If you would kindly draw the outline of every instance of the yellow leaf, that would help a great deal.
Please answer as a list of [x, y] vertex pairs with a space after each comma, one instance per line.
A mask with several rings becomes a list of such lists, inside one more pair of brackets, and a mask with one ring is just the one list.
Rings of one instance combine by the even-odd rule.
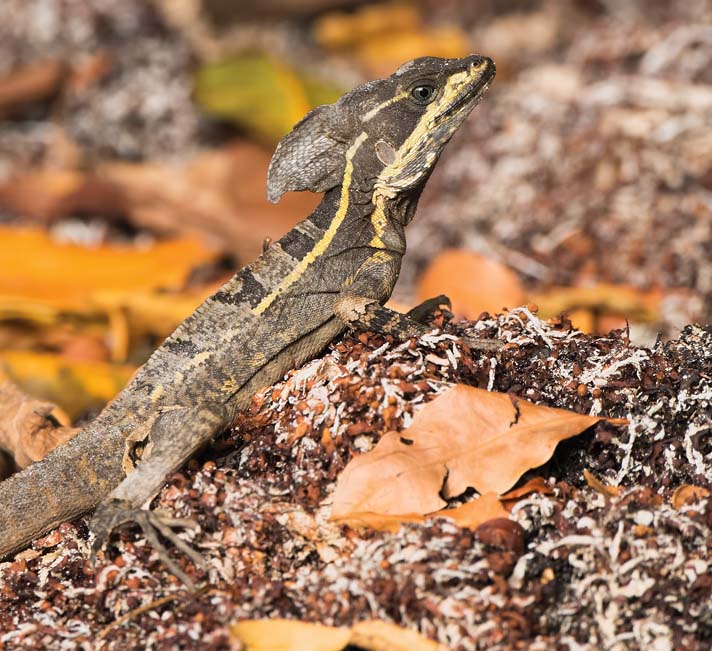
[[2, 351], [0, 355], [0, 370], [11, 380], [26, 392], [38, 398], [56, 403], [66, 410], [72, 419], [91, 410], [100, 409], [125, 386], [135, 369], [129, 366], [102, 362], [73, 361], [54, 354], [17, 351]]
[[334, 102], [342, 94], [342, 90], [299, 75], [287, 65], [275, 57], [265, 53], [251, 52], [220, 62], [206, 65], [198, 71], [196, 79], [196, 99], [203, 109], [216, 116], [228, 119], [241, 126], [264, 143], [273, 145], [310, 109], [318, 104]]
[[659, 289], [643, 290], [623, 285], [602, 284], [586, 287], [557, 287], [531, 297], [532, 301], [537, 303], [541, 317], [552, 317], [565, 313], [581, 310], [587, 310], [599, 314], [618, 314], [637, 322], [651, 322], [659, 319], [662, 293]]
[[495, 313], [500, 311], [505, 307], [512, 308], [522, 304], [525, 298], [523, 288], [517, 275], [511, 270], [497, 262], [471, 251], [460, 249], [449, 249], [439, 254], [430, 264], [419, 281], [418, 294], [420, 301], [443, 293], [451, 299], [454, 312], [467, 318], [476, 318], [483, 312]]
[[388, 622], [373, 620], [356, 623], [351, 629], [342, 627], [338, 628], [286, 619], [243, 620], [230, 626], [231, 641], [234, 649], [251, 651], [340, 651], [348, 646], [358, 647], [367, 651], [446, 651], [443, 646], [413, 631]]
[[411, 426], [402, 432], [390, 432], [383, 436], [374, 449], [352, 460], [340, 475], [334, 495], [332, 517], [343, 518], [353, 513], [371, 512], [389, 515], [431, 513], [446, 505], [440, 494], [447, 498], [461, 494], [470, 486], [482, 493], [493, 492], [499, 494], [510, 488], [524, 472], [547, 461], [560, 441], [578, 434], [602, 419], [564, 410], [540, 406], [502, 394], [457, 384], [427, 405], [416, 415]]
[[353, 627], [350, 645], [372, 651], [445, 651], [445, 647], [432, 640], [426, 638], [417, 632], [396, 625], [388, 622], [377, 620], [372, 620], [357, 623]]
[[366, 5], [351, 13], [343, 12], [330, 12], [317, 19], [314, 24], [313, 33], [316, 42], [323, 47], [331, 49], [338, 49], [352, 47], [377, 36], [386, 36], [396, 31], [416, 31], [422, 29], [422, 17], [418, 9], [411, 4], [399, 2], [374, 5]]
[[406, 61], [423, 56], [433, 56], [445, 58], [459, 58], [466, 55], [470, 50], [466, 34], [457, 26], [445, 26], [422, 31], [396, 31], [374, 37], [359, 45], [356, 50], [357, 58], [371, 76], [386, 77], [397, 67]]
[[91, 308], [91, 293], [97, 290], [137, 290], [151, 288], [179, 288], [183, 286], [191, 269], [214, 260], [216, 253], [204, 247], [196, 238], [183, 238], [157, 242], [147, 247], [106, 245], [91, 247], [57, 242], [41, 229], [0, 226], [0, 257], [7, 269], [13, 269], [13, 273], [0, 275], [0, 316], [5, 304], [13, 305], [13, 301], [35, 300], [49, 306], [69, 310], [86, 310]]
[[[230, 626], [230, 634], [233, 642], [238, 641], [244, 645], [248, 651], [339, 651], [347, 645], [351, 637], [351, 631], [347, 628], [337, 628], [311, 623], [282, 619], [243, 620]], [[233, 643], [234, 649], [243, 648]]]

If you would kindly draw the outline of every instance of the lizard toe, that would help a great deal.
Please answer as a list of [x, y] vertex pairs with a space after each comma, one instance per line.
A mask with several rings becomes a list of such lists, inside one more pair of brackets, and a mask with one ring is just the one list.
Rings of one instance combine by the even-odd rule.
[[151, 546], [161, 562], [191, 591], [195, 590], [195, 583], [179, 566], [171, 556], [168, 549], [161, 540], [161, 537], [169, 542], [179, 551], [186, 556], [199, 568], [206, 569], [208, 562], [173, 530], [179, 528], [194, 528], [198, 526], [193, 520], [174, 518], [159, 510], [154, 511], [137, 508], [121, 500], [114, 499], [99, 507], [90, 523], [90, 529], [94, 535], [91, 552], [92, 558], [96, 557], [97, 552], [107, 544], [114, 530], [127, 523], [137, 524], [141, 529], [147, 541]]
[[425, 325], [436, 310], [442, 310], [447, 316], [451, 317], [452, 305], [451, 301], [448, 296], [441, 294], [441, 295], [428, 299], [417, 305], [406, 313], [406, 317]]

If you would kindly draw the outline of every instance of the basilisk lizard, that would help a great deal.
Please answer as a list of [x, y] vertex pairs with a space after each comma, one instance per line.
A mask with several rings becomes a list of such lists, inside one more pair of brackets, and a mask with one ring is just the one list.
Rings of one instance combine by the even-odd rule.
[[[213, 436], [231, 425], [237, 411], [247, 406], [253, 394], [322, 351], [346, 327], [375, 330], [401, 339], [422, 335], [430, 330], [417, 319], [423, 310], [403, 315], [382, 306], [393, 291], [405, 249], [404, 227], [411, 221], [421, 192], [446, 143], [480, 99], [496, 74], [492, 60], [475, 55], [461, 59], [419, 58], [404, 65], [389, 78], [360, 85], [334, 103], [313, 110], [278, 144], [268, 171], [268, 199], [276, 202], [287, 191], [309, 190], [326, 193], [315, 211], [225, 284], [177, 328], [138, 371], [123, 391], [77, 436], [21, 472], [0, 483], [0, 558], [19, 550], [41, 534], [98, 506], [89, 526], [95, 535], [94, 550], [104, 544], [114, 528], [126, 522], [138, 523], [173, 573], [190, 582], [162, 548], [158, 532], [199, 563], [200, 557], [170, 528], [178, 522], [140, 507], [159, 491], [167, 475], [181, 466]], [[484, 340], [468, 343], [489, 350], [496, 342]]]

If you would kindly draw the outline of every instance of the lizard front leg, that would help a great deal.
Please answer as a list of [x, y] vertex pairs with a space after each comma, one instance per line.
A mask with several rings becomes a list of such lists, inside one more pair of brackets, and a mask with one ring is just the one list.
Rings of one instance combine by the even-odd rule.
[[179, 468], [220, 429], [230, 424], [225, 405], [211, 405], [200, 407], [183, 407], [165, 408], [149, 423], [145, 438], [147, 445], [144, 457], [137, 465], [98, 507], [89, 527], [96, 537], [91, 549], [94, 555], [107, 541], [114, 529], [126, 523], [133, 522], [140, 526], [149, 542], [170, 571], [189, 587], [193, 589], [193, 583], [171, 558], [159, 538], [159, 533], [199, 566], [206, 564], [201, 556], [175, 534], [172, 528], [190, 526], [190, 521], [171, 518], [159, 512], [142, 509], [141, 506], [158, 493], [167, 475]]
[[[381, 298], [390, 294], [389, 288], [395, 283], [394, 273], [397, 277], [397, 260], [376, 254], [362, 266], [351, 284], [340, 293], [334, 304], [334, 313], [348, 326], [355, 329], [368, 330], [391, 335], [400, 340], [421, 336], [433, 330], [423, 323], [427, 314], [442, 305], [450, 306], [450, 300], [443, 295], [427, 300], [404, 314], [381, 305]], [[461, 337], [471, 348], [488, 351], [495, 351], [501, 349], [502, 343], [496, 340]]]

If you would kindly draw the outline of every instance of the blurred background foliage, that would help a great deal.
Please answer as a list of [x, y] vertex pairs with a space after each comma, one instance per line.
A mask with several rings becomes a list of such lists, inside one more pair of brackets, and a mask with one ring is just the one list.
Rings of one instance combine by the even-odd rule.
[[499, 75], [490, 93], [446, 151], [409, 230], [409, 254], [394, 302], [402, 308], [429, 294], [450, 293], [457, 315], [470, 317], [527, 303], [542, 314], [597, 333], [627, 327], [635, 341], [652, 344], [658, 332], [671, 336], [687, 321], [709, 322], [712, 311], [712, 5], [698, 0], [437, 0], [377, 2], [346, 0], [133, 0], [0, 0], [0, 357], [2, 375], [38, 397], [59, 403], [76, 423], [96, 413], [164, 337], [232, 272], [258, 255], [265, 238], [278, 238], [315, 206], [320, 197], [293, 193], [275, 207], [265, 200], [265, 173], [274, 145], [305, 112], [368, 79], [388, 75], [403, 62], [422, 55], [458, 57], [475, 51], [495, 58]]

